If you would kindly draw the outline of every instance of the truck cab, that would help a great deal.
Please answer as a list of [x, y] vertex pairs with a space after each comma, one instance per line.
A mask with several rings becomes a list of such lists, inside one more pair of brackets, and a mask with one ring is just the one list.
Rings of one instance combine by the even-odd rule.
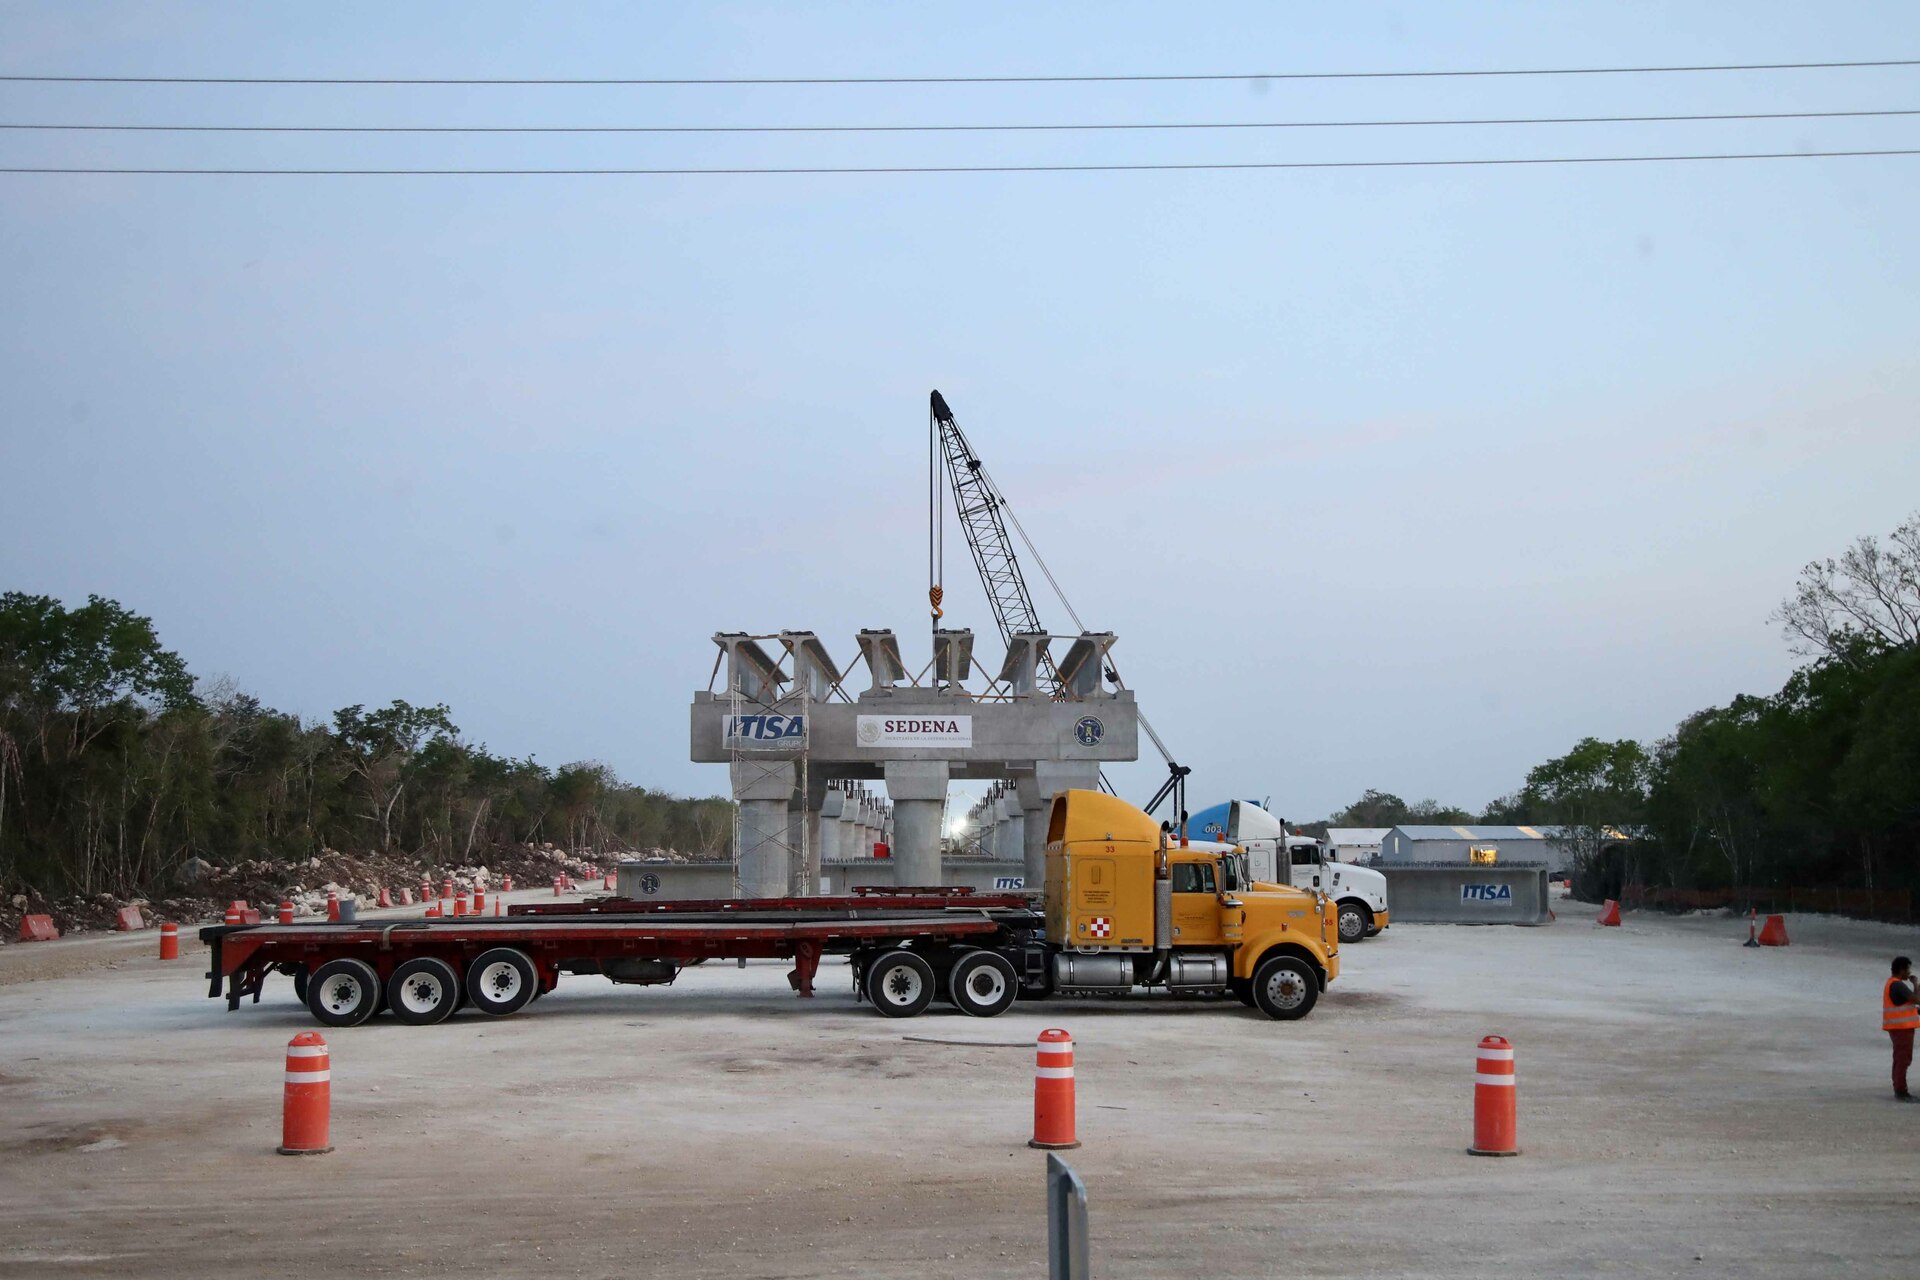
[[1141, 986], [1192, 995], [1231, 994], [1276, 1020], [1303, 1017], [1338, 971], [1337, 917], [1333, 902], [1317, 889], [1251, 880], [1245, 850], [1224, 842], [1184, 842], [1129, 804], [1098, 792], [1073, 790], [1056, 795], [1048, 833], [1044, 941], [1048, 991], [1059, 994], [1119, 994]]
[[1390, 921], [1386, 880], [1382, 872], [1337, 861], [1320, 841], [1310, 836], [1289, 834], [1278, 817], [1253, 802], [1234, 800], [1195, 816], [1204, 829], [1246, 850], [1250, 874], [1255, 882], [1272, 882], [1321, 891], [1335, 902], [1341, 943], [1356, 943], [1385, 931]]

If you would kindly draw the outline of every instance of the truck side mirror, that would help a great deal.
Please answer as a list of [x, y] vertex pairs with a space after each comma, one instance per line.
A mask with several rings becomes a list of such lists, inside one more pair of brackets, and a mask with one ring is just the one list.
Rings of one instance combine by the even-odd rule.
[[1321, 888], [1321, 876], [1317, 875], [1312, 877], [1312, 886], [1317, 890]]

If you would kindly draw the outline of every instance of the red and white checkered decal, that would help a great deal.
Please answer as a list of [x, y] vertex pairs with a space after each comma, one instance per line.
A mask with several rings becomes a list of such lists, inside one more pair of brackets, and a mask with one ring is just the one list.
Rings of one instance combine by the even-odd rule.
[[1105, 938], [1111, 935], [1111, 917], [1091, 917], [1086, 923], [1087, 930], [1094, 938]]

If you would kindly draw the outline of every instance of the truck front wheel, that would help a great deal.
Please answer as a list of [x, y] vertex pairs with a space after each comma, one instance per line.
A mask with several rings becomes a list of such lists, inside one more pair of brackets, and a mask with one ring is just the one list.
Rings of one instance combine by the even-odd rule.
[[932, 968], [923, 957], [903, 949], [886, 952], [873, 962], [867, 973], [866, 992], [874, 1007], [885, 1016], [900, 1018], [916, 1016], [925, 1010], [934, 998], [935, 982]]
[[949, 971], [948, 985], [953, 1004], [966, 1014], [976, 1017], [995, 1017], [1010, 1008], [1018, 997], [1018, 976], [1011, 962], [999, 954], [989, 951], [973, 951], [962, 954]]
[[1270, 1018], [1277, 1020], [1295, 1020], [1305, 1017], [1317, 1003], [1318, 983], [1305, 961], [1291, 956], [1276, 956], [1261, 963], [1254, 973], [1252, 994], [1255, 1005]]
[[1365, 904], [1352, 900], [1343, 900], [1337, 904], [1337, 920], [1339, 940], [1343, 943], [1352, 944], [1364, 940], [1372, 931], [1372, 913]]

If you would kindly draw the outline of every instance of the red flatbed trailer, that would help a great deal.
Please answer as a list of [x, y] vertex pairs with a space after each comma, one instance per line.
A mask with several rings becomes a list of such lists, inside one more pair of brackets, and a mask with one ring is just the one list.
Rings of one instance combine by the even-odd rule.
[[710, 959], [794, 958], [788, 981], [801, 997], [811, 996], [819, 962], [827, 953], [854, 956], [857, 993], [884, 982], [889, 998], [872, 1002], [891, 1016], [918, 1014], [937, 993], [979, 1017], [999, 1013], [1046, 976], [1033, 941], [1042, 932], [1042, 918], [1025, 898], [908, 891], [834, 898], [649, 903], [615, 899], [516, 907], [509, 916], [209, 926], [199, 932], [211, 953], [209, 997], [226, 997], [230, 1011], [249, 995], [256, 1004], [267, 975], [286, 972], [316, 1018], [326, 1025], [354, 1026], [388, 1007], [403, 1022], [420, 1025], [441, 1021], [466, 1002], [491, 1015], [512, 1014], [556, 986], [561, 973], [598, 974], [626, 984], [671, 983], [683, 967]]

